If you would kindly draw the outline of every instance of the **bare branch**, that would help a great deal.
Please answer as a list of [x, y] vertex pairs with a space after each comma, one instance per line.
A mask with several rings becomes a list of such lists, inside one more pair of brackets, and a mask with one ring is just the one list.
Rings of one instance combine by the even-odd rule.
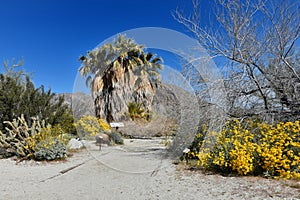
[[[252, 107], [251, 111], [255, 114], [263, 112], [267, 115], [279, 114], [281, 109], [283, 116], [292, 116], [286, 114], [287, 112], [294, 113], [300, 113], [300, 106], [298, 103], [300, 96], [295, 94], [295, 86], [300, 84], [300, 74], [299, 60], [297, 56], [296, 47], [300, 34], [300, 1], [284, 0], [286, 1], [274, 0], [233, 0], [229, 1], [223, 0], [215, 0], [215, 7], [210, 10], [214, 15], [205, 18], [201, 0], [192, 0], [194, 8], [187, 18], [183, 13], [178, 10], [175, 13], [174, 18], [192, 32], [201, 46], [207, 50], [211, 58], [221, 57], [227, 62], [229, 67], [224, 73], [225, 79], [227, 86], [227, 92], [231, 103], [232, 109], [244, 109], [244, 115], [247, 115], [248, 106]], [[207, 18], [211, 20], [211, 27], [205, 26]], [[294, 116], [293, 119], [300, 118], [300, 114], [298, 116]], [[206, 92], [199, 92], [200, 95]]]

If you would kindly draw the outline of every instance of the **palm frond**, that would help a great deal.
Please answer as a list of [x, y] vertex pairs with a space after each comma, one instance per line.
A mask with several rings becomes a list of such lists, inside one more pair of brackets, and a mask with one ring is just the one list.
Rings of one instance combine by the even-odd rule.
[[92, 81], [92, 77], [91, 76], [87, 76], [89, 77], [86, 77], [86, 86], [89, 86], [91, 81]]
[[162, 58], [158, 57], [154, 58], [151, 60], [151, 63], [158, 63], [158, 62], [162, 63], [163, 62]]
[[148, 54], [147, 52], [146, 60], [149, 61], [155, 56], [155, 55], [150, 52]]

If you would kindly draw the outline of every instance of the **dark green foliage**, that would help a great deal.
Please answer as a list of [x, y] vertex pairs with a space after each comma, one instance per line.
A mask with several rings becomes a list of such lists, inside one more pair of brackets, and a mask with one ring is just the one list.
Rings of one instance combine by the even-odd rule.
[[[207, 129], [208, 126], [204, 124], [198, 128], [198, 132], [195, 136], [193, 141], [189, 147], [188, 150], [189, 148], [191, 152], [200, 152], [203, 143], [208, 130]], [[190, 159], [194, 159], [198, 160], [198, 158], [196, 154], [188, 154], [188, 158]], [[183, 154], [181, 158], [181, 159], [185, 159], [185, 154]]]
[[124, 141], [120, 133], [116, 132], [117, 131], [112, 131], [109, 135], [111, 140], [116, 144], [124, 144]]
[[74, 119], [73, 115], [69, 114], [71, 113], [66, 112], [64, 113], [60, 116], [59, 115], [59, 119], [58, 117], [56, 123], [61, 128], [64, 133], [70, 134], [77, 135], [77, 131], [74, 125]]
[[199, 133], [197, 134], [196, 134], [194, 139], [190, 147], [188, 148], [192, 151], [195, 152], [199, 152], [201, 148], [202, 142], [203, 144], [204, 138], [206, 133]]
[[10, 121], [15, 118], [19, 117], [21, 113], [19, 112], [20, 102], [20, 97], [22, 94], [24, 90], [23, 86], [17, 83], [17, 81], [11, 77], [7, 77], [2, 74], [0, 74], [0, 130], [4, 130], [4, 126], [3, 122], [6, 121]]
[[52, 125], [58, 124], [61, 120], [60, 117], [66, 113], [68, 108], [64, 105], [63, 104], [64, 99], [60, 98], [58, 101], [54, 102], [52, 100], [56, 93], [52, 93], [50, 89], [46, 91], [45, 92], [44, 86], [38, 87], [40, 88], [35, 88], [33, 84], [30, 80], [29, 77], [26, 77], [26, 85], [25, 90], [22, 95], [20, 99], [20, 109], [24, 115], [26, 119], [37, 116], [41, 119], [43, 119], [48, 123]]
[[55, 94], [50, 90], [45, 90], [43, 85], [36, 89], [30, 78], [30, 77], [22, 72], [23, 73], [18, 73], [13, 71], [14, 67], [10, 67], [13, 69], [6, 69], [11, 73], [0, 74], [0, 130], [5, 132], [3, 121], [11, 121], [15, 118], [19, 117], [23, 114], [29, 126], [31, 117], [39, 117], [39, 119], [43, 119], [47, 123], [54, 125], [67, 122], [69, 124], [65, 128], [71, 133], [75, 133], [75, 128], [71, 126], [73, 118], [70, 114], [71, 113], [68, 107], [62, 103], [65, 101], [62, 97], [55, 101], [54, 102], [53, 98]]

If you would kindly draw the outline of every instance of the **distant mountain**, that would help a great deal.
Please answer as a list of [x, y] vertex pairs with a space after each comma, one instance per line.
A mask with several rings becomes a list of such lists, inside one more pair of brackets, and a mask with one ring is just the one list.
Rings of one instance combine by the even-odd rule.
[[63, 93], [61, 94], [57, 94], [54, 99], [55, 100], [62, 96], [63, 96], [65, 101], [64, 102], [68, 107], [72, 109], [73, 115], [75, 119], [79, 119], [81, 117], [85, 115], [95, 115], [95, 112], [93, 100], [91, 96], [87, 94], [83, 93]]

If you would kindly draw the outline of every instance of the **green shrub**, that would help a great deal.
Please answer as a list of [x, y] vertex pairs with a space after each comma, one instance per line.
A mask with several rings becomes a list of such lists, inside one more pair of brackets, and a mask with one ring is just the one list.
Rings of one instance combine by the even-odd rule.
[[[51, 92], [51, 90], [45, 90], [44, 85], [36, 88], [32, 82], [29, 75], [22, 70], [18, 71], [15, 68], [16, 64], [12, 63], [11, 66], [5, 65], [5, 72], [0, 74], [0, 129], [2, 132], [6, 132], [4, 121], [11, 121], [19, 117], [19, 116], [24, 115], [25, 120], [27, 120], [27, 124], [30, 124], [31, 118], [34, 117], [45, 120], [46, 124], [50, 124], [53, 126], [57, 124], [61, 124], [63, 126], [68, 126], [65, 131], [71, 132], [75, 130], [71, 125], [72, 118], [70, 109], [65, 105], [63, 97], [60, 98], [54, 101], [55, 93]], [[66, 121], [70, 121], [70, 123], [66, 123]]]
[[61, 117], [57, 120], [54, 126], [54, 127], [57, 126], [61, 128], [63, 132], [68, 134], [77, 135], [77, 131], [75, 126], [74, 123], [74, 119], [72, 115], [66, 112], [67, 113], [63, 113]]
[[152, 115], [151, 114], [149, 111], [145, 111], [142, 107], [142, 103], [130, 102], [127, 104], [128, 108], [128, 113], [129, 117], [133, 120], [139, 119], [143, 119], [148, 121], [151, 120]]
[[[199, 133], [196, 134], [192, 143], [189, 148], [191, 151], [192, 152], [199, 152], [201, 149], [202, 145], [204, 141], [207, 130], [207, 126], [206, 125], [202, 125], [200, 128]], [[197, 159], [197, 158], [196, 154], [189, 154], [189, 158], [192, 159]]]
[[124, 144], [124, 141], [120, 133], [116, 132], [117, 131], [112, 131], [109, 135], [113, 143], [118, 144]]

